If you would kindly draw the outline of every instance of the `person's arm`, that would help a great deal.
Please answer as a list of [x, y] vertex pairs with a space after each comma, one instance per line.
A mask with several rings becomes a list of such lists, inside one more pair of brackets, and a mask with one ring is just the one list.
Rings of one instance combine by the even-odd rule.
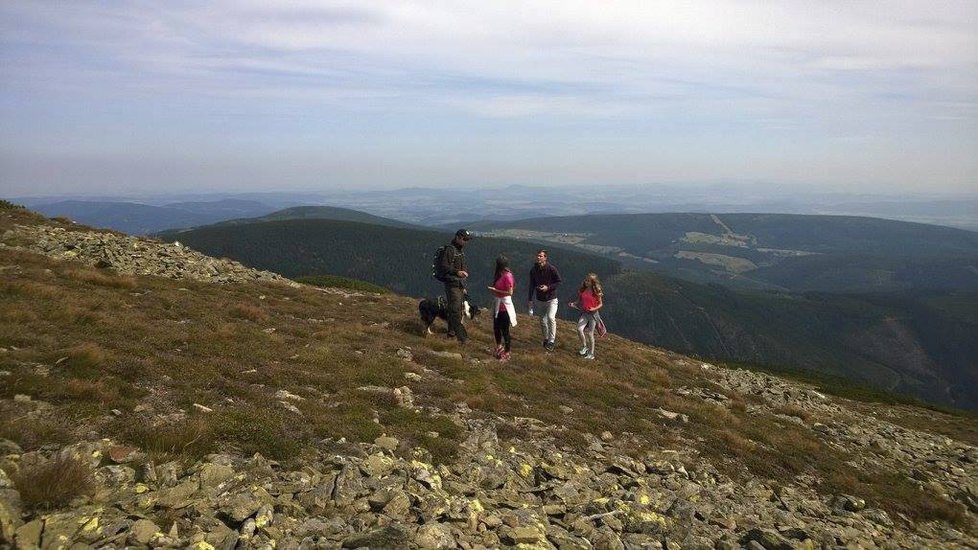
[[557, 290], [558, 286], [562, 280], [560, 276], [559, 272], [555, 266], [551, 265], [552, 273], [552, 282], [548, 285], [548, 289], [553, 290]]
[[454, 266], [455, 250], [453, 245], [448, 245], [448, 248], [445, 249], [445, 253], [441, 255], [440, 262], [440, 269], [442, 273], [445, 273], [447, 278], [451, 281], [458, 281], [459, 279], [458, 273]]
[[593, 313], [597, 311], [603, 307], [603, 297], [599, 295], [597, 296], [596, 297], [598, 302], [596, 306], [589, 311]]

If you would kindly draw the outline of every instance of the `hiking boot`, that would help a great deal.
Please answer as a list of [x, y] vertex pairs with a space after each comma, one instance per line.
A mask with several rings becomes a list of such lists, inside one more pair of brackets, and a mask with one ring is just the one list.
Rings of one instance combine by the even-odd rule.
[[593, 353], [589, 353], [583, 357], [586, 360], [594, 360], [595, 358], [594, 354]]
[[584, 356], [588, 355], [589, 350], [587, 346], [585, 346], [581, 348], [578, 353], [579, 356]]
[[554, 352], [555, 350], [555, 343], [554, 341], [550, 341], [545, 344], [545, 349], [549, 352]]

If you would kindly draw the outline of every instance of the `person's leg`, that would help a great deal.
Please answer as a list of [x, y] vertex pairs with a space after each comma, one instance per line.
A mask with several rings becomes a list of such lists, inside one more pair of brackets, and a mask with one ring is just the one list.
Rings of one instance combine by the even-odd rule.
[[537, 301], [536, 304], [536, 311], [538, 312], [542, 338], [545, 347], [548, 341], [549, 332], [548, 323], [548, 318], [546, 314], [547, 302]]
[[508, 354], [511, 349], [511, 333], [510, 335], [511, 322], [508, 311], [500, 311], [497, 319], [500, 320], [502, 337], [504, 348], [504, 352]]
[[499, 348], [502, 344], [503, 338], [503, 322], [504, 312], [498, 312], [494, 318], [493, 325], [493, 329], [495, 342], [497, 346], [497, 356], [498, 354]]
[[586, 357], [593, 359], [595, 351], [595, 330], [597, 322], [595, 315], [584, 315], [588, 318], [586, 322], [588, 352]]
[[555, 343], [556, 329], [556, 316], [558, 305], [558, 301], [556, 298], [547, 302], [547, 309], [546, 313], [548, 320], [548, 339], [552, 347]]
[[467, 333], [465, 328], [461, 321], [464, 296], [464, 289], [460, 287], [448, 286], [446, 284], [447, 310], [448, 324], [450, 333], [454, 333], [459, 342], [464, 343], [467, 339]]
[[579, 319], [577, 325], [577, 330], [582, 347], [582, 349], [579, 353], [580, 355], [584, 355], [588, 352], [587, 342], [585, 336], [585, 329], [587, 322], [586, 315], [582, 314]]

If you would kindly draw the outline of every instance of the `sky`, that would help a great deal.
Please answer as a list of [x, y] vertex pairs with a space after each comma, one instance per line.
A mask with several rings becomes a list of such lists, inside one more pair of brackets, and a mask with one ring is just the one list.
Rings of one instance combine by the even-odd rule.
[[557, 185], [593, 186], [765, 182], [783, 189], [927, 193], [978, 192], [978, 1], [658, 1], [345, 2], [17, 1], [0, 2], [0, 196], [260, 191], [318, 191], [452, 186]]

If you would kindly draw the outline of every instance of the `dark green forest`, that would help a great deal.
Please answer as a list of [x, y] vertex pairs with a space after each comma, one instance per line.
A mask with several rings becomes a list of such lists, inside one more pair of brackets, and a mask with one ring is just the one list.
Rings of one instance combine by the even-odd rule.
[[978, 407], [978, 373], [974, 367], [978, 352], [978, 341], [968, 334], [978, 334], [978, 293], [930, 292], [889, 294], [835, 294], [816, 292], [799, 293], [736, 291], [715, 284], [703, 285], [632, 271], [611, 279], [608, 284], [607, 310], [614, 313], [612, 329], [635, 340], [649, 342], [690, 355], [760, 364], [783, 365], [856, 379], [887, 390], [914, 395], [926, 401], [970, 408]]

